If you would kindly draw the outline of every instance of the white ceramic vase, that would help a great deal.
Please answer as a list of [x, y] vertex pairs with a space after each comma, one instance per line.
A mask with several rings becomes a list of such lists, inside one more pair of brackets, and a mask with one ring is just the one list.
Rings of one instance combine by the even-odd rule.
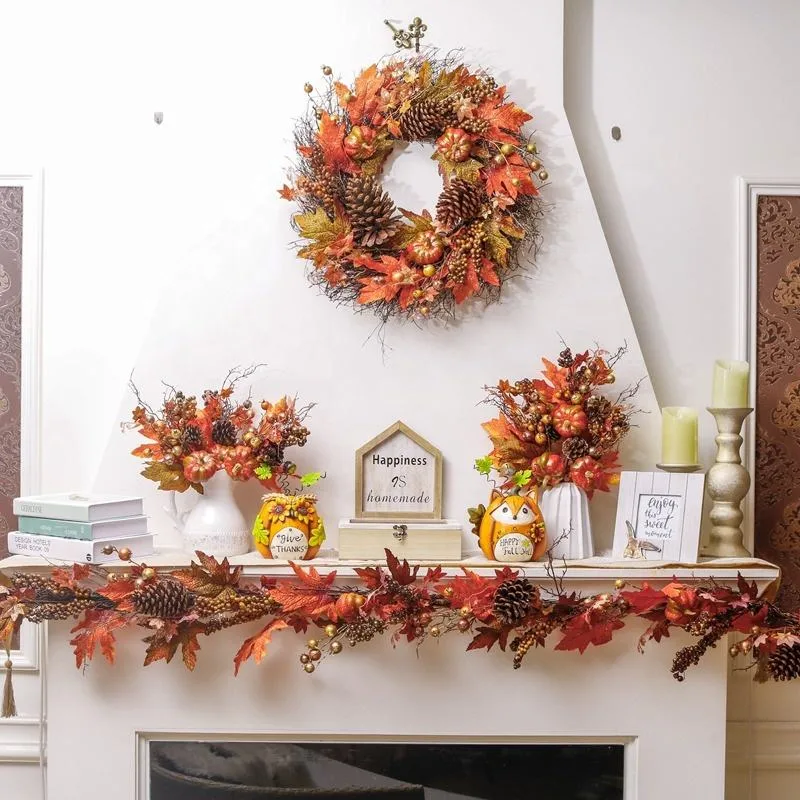
[[174, 492], [171, 498], [171, 507], [167, 509], [183, 539], [183, 549], [191, 553], [199, 550], [206, 554], [219, 558], [247, 553], [252, 549], [251, 529], [233, 497], [233, 482], [224, 470], [220, 470], [203, 484], [204, 494], [198, 496], [197, 502], [191, 510], [183, 512], [178, 511]]
[[588, 497], [583, 489], [571, 482], [564, 482], [543, 491], [540, 500], [540, 508], [544, 518], [546, 534], [550, 546], [562, 537], [552, 550], [553, 558], [572, 560], [589, 558], [593, 556], [594, 552], [589, 511]]

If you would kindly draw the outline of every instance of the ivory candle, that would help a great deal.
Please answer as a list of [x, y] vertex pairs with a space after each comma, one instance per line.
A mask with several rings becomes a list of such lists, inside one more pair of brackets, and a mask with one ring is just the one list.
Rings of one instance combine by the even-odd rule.
[[749, 406], [749, 394], [748, 390], [749, 372], [749, 363], [742, 361], [734, 361], [716, 360], [714, 370], [712, 399], [711, 408], [745, 408]]
[[698, 463], [698, 412], [694, 409], [686, 407], [664, 407], [662, 411], [662, 454], [661, 463], [667, 465], [694, 465]]

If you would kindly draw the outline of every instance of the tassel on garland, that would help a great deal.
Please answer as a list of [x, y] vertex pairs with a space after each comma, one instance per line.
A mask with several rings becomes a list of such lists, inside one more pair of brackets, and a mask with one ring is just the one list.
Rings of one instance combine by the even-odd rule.
[[6, 674], [5, 678], [2, 703], [2, 710], [0, 713], [0, 717], [4, 718], [17, 717], [17, 712], [12, 681], [12, 673], [13, 663], [10, 657], [10, 651], [6, 650], [7, 656], [5, 663]]

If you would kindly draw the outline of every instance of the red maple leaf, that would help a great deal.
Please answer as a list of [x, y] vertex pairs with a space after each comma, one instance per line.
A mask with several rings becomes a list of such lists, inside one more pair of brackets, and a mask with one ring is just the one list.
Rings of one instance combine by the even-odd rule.
[[589, 645], [600, 646], [611, 641], [614, 631], [624, 627], [624, 623], [618, 619], [602, 618], [598, 621], [591, 619], [589, 614], [582, 614], [568, 622], [562, 638], [555, 648], [557, 650], [578, 650], [582, 654]]
[[343, 171], [353, 173], [358, 172], [358, 167], [350, 158], [344, 150], [344, 139], [347, 131], [344, 123], [338, 123], [325, 111], [320, 120], [318, 135], [318, 142], [322, 152], [325, 164], [334, 172]]
[[374, 567], [368, 567], [364, 568], [355, 568], [355, 572], [362, 580], [365, 586], [368, 590], [373, 591], [381, 586], [383, 579], [383, 573], [381, 569]]
[[731, 623], [731, 628], [739, 632], [747, 634], [751, 633], [752, 627], [760, 627], [764, 625], [768, 609], [765, 605], [758, 611], [755, 614], [749, 611], [746, 611], [735, 618]]
[[496, 642], [501, 650], [505, 651], [510, 633], [511, 629], [507, 628], [498, 629], [482, 626], [477, 629], [478, 631], [467, 647], [467, 651], [481, 649], [490, 650]]
[[272, 619], [263, 629], [253, 636], [247, 639], [242, 645], [234, 658], [235, 672], [236, 676], [243, 663], [252, 657], [256, 664], [260, 664], [265, 654], [267, 645], [270, 643], [273, 633], [277, 631], [288, 627], [288, 623], [281, 619]]
[[291, 583], [285, 581], [279, 582], [269, 593], [271, 598], [280, 604], [285, 614], [301, 614], [314, 619], [326, 617], [334, 621], [339, 618], [335, 608], [336, 595], [330, 591], [336, 576], [335, 570], [323, 578], [313, 566], [304, 571], [294, 563], [290, 562], [292, 568], [299, 579], [299, 584]]
[[500, 286], [500, 280], [495, 270], [495, 264], [487, 258], [483, 258], [481, 263], [480, 276], [482, 282], [496, 286]]
[[416, 581], [417, 574], [419, 570], [419, 566], [415, 566], [412, 570], [407, 560], [400, 561], [388, 548], [385, 548], [385, 552], [388, 570], [393, 578], [402, 586], [410, 585]]
[[505, 93], [505, 87], [499, 87], [496, 91], [480, 104], [475, 112], [475, 117], [489, 122], [489, 127], [483, 136], [487, 140], [503, 142], [514, 144], [518, 143], [520, 129], [524, 123], [532, 119], [530, 115], [514, 103], [504, 103]]
[[491, 162], [483, 171], [483, 176], [486, 182], [487, 193], [491, 195], [506, 195], [514, 201], [520, 195], [534, 195], [538, 192], [531, 178], [531, 169], [525, 160], [517, 154], [511, 154], [503, 164], [498, 165]]
[[457, 304], [460, 304], [477, 292], [480, 287], [477, 271], [473, 260], [469, 258], [465, 278], [462, 283], [453, 284], [452, 288], [452, 292]]
[[297, 194], [294, 188], [284, 184], [281, 189], [277, 190], [280, 197], [286, 200], [293, 200], [297, 198]]
[[67, 568], [57, 568], [51, 571], [51, 578], [60, 586], [71, 589], [76, 588], [80, 583], [88, 578], [92, 571], [91, 566], [83, 564], [75, 564]]
[[620, 596], [629, 604], [632, 613], [639, 615], [650, 612], [661, 606], [666, 606], [667, 598], [661, 590], [651, 588], [648, 584], [644, 584], [641, 589], [620, 592]]
[[83, 667], [92, 659], [97, 648], [109, 663], [113, 665], [115, 658], [115, 637], [113, 631], [126, 626], [128, 622], [128, 617], [113, 611], [105, 611], [87, 610], [80, 621], [70, 632], [78, 634], [69, 642], [74, 648], [77, 668]]

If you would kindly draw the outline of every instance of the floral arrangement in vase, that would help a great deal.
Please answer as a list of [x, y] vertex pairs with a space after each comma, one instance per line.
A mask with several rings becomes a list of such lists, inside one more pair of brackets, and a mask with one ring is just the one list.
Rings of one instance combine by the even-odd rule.
[[238, 509], [232, 495], [232, 481], [256, 480], [270, 492], [288, 494], [310, 487], [323, 476], [318, 472], [298, 474], [296, 465], [285, 456], [287, 448], [304, 446], [310, 433], [304, 422], [313, 405], [298, 407], [296, 398], [284, 396], [276, 401], [262, 400], [256, 409], [251, 399], [234, 400], [236, 383], [253, 374], [256, 367], [231, 370], [219, 389], [206, 389], [199, 398], [168, 385], [160, 408], [154, 409], [144, 401], [135, 385], [130, 385], [138, 401], [127, 428], [135, 430], [149, 441], [133, 449], [132, 454], [146, 461], [141, 476], [158, 483], [158, 489], [181, 493], [191, 488], [204, 497], [190, 512], [179, 512], [173, 495], [169, 512], [181, 533], [187, 550], [201, 549], [215, 555], [234, 555], [249, 551], [251, 543], [250, 526]]
[[[630, 419], [635, 410], [630, 402], [638, 389], [638, 384], [624, 389], [613, 399], [599, 393], [600, 389], [615, 383], [614, 365], [628, 351], [624, 346], [613, 353], [598, 348], [575, 354], [566, 345], [555, 363], [543, 358], [542, 378], [525, 378], [512, 382], [504, 379], [487, 388], [487, 402], [498, 409], [500, 415], [482, 425], [494, 447], [487, 456], [476, 459], [475, 467], [483, 475], [497, 474], [503, 489], [519, 492], [542, 489], [541, 508], [549, 536], [565, 533], [562, 556], [585, 557], [593, 553], [589, 528], [587, 499], [596, 491], [606, 491], [619, 480], [619, 445], [631, 428]], [[558, 492], [547, 491], [563, 485]]]

